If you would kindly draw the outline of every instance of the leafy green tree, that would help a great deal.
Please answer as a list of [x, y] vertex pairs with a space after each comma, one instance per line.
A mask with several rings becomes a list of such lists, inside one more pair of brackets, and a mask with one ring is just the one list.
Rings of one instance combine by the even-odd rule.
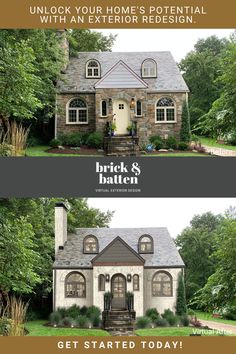
[[111, 34], [108, 36], [103, 35], [102, 33], [97, 31], [86, 29], [74, 29], [70, 31], [69, 30], [68, 37], [70, 45], [70, 54], [71, 56], [75, 56], [78, 52], [85, 52], [89, 51], [93, 52], [104, 51], [111, 51], [113, 45], [116, 38], [116, 35]]
[[211, 310], [231, 305], [236, 306], [236, 286], [235, 288], [236, 280], [236, 221], [235, 210], [232, 214], [232, 210], [226, 213], [225, 217], [217, 231], [218, 236], [217, 241], [217, 247], [213, 255], [216, 259], [217, 265], [215, 272], [209, 277], [207, 282], [203, 288], [198, 292], [193, 300], [193, 303], [200, 308]]
[[216, 261], [212, 254], [214, 253], [216, 246], [216, 236], [215, 232], [219, 226], [222, 218], [219, 214], [216, 216], [209, 212], [201, 215], [194, 216], [190, 223], [190, 227], [185, 228], [176, 240], [176, 244], [179, 248], [179, 251], [185, 263], [186, 267], [185, 277], [186, 297], [188, 301], [192, 298], [195, 293], [205, 285], [210, 275], [213, 274], [216, 268]]
[[213, 102], [220, 97], [222, 86], [222, 84], [216, 80], [219, 76], [221, 72], [221, 61], [222, 55], [227, 47], [228, 41], [224, 38], [220, 39], [215, 36], [211, 36], [206, 39], [201, 39], [194, 45], [194, 50], [187, 54], [185, 58], [180, 63], [180, 68], [183, 72], [183, 75], [190, 90], [189, 103], [191, 122], [191, 126], [194, 127], [201, 116], [207, 113], [211, 108]]
[[178, 278], [177, 294], [176, 309], [176, 314], [180, 316], [185, 315], [187, 311], [186, 302], [185, 287], [184, 283], [183, 276], [181, 273]]
[[3, 294], [10, 292], [14, 292], [20, 294], [31, 293], [36, 285], [42, 281], [38, 273], [40, 269], [40, 255], [34, 250], [33, 241], [34, 234], [32, 226], [27, 221], [24, 217], [16, 219], [5, 219], [0, 221], [0, 293]]
[[182, 110], [182, 117], [180, 135], [180, 140], [187, 143], [190, 142], [191, 138], [190, 123], [190, 117], [189, 112], [188, 105], [185, 99]]

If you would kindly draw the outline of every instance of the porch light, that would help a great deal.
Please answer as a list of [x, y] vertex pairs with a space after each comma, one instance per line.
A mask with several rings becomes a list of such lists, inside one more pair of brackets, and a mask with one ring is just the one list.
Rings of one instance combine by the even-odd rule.
[[127, 282], [131, 282], [131, 274], [127, 274]]
[[131, 99], [130, 108], [133, 109], [135, 108], [135, 99], [133, 98]]
[[108, 101], [108, 102], [111, 107], [112, 103], [112, 98], [109, 98]]
[[105, 275], [106, 282], [109, 282], [110, 280], [110, 275], [108, 274]]

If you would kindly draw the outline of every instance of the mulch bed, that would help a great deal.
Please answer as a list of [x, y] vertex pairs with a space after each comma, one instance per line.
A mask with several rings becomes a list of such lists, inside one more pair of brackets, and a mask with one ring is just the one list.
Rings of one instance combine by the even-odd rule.
[[62, 154], [66, 154], [83, 155], [104, 155], [104, 152], [98, 150], [93, 148], [89, 148], [85, 146], [81, 146], [80, 149], [71, 149], [68, 147], [63, 148], [65, 149], [51, 148], [46, 151], [49, 153]]

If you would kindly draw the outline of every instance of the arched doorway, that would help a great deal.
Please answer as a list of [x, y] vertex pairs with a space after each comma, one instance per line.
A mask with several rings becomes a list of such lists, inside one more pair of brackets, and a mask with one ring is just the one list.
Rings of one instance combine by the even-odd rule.
[[116, 274], [112, 277], [111, 282], [111, 291], [113, 296], [112, 301], [112, 309], [116, 309], [121, 310], [126, 308], [126, 279], [124, 275], [120, 274]]

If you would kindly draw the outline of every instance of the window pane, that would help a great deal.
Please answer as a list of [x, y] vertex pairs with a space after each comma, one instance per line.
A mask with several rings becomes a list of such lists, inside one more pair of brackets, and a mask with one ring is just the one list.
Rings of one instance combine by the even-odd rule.
[[76, 122], [77, 120], [77, 111], [75, 110], [69, 110], [69, 122]]
[[74, 99], [70, 102], [69, 107], [76, 108], [86, 108], [86, 104], [83, 100], [79, 99]]
[[98, 76], [98, 69], [94, 69], [94, 73], [93, 76]]
[[167, 97], [163, 97], [165, 98], [161, 98], [157, 103], [157, 106], [160, 107], [174, 107], [174, 103], [172, 99]]
[[164, 114], [164, 109], [157, 109], [156, 114], [156, 120], [159, 121], [164, 121], [164, 117], [165, 119]]
[[104, 99], [102, 102], [102, 116], [107, 116], [107, 103]]
[[93, 70], [89, 68], [88, 69], [88, 73], [87, 71], [88, 76], [93, 76]]
[[136, 112], [137, 116], [141, 116], [142, 114], [142, 105], [141, 101], [137, 101], [136, 108]]
[[99, 275], [99, 280], [98, 278], [99, 284], [99, 291], [105, 291], [105, 276], [103, 275]]
[[79, 110], [79, 122], [87, 122], [87, 110], [81, 110], [83, 109]]
[[174, 109], [172, 108], [168, 108], [167, 107], [166, 112], [167, 121], [173, 121], [175, 120]]
[[98, 63], [95, 61], [90, 61], [88, 65], [89, 69], [91, 67], [98, 67]]

